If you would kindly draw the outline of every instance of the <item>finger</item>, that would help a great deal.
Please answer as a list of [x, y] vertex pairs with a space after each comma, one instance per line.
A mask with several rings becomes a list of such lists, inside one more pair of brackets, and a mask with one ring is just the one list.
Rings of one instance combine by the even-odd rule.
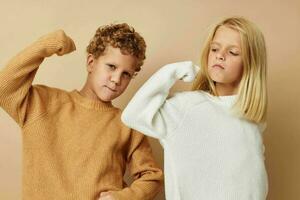
[[110, 196], [102, 196], [104, 197], [101, 197], [97, 200], [111, 200]]
[[197, 74], [200, 70], [200, 67], [196, 65], [194, 65], [194, 69]]
[[109, 192], [101, 192], [100, 195], [100, 197], [103, 197], [109, 195]]

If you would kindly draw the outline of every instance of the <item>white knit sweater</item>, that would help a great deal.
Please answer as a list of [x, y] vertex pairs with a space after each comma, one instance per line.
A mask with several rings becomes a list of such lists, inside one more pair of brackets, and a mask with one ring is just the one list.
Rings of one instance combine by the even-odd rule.
[[189, 61], [166, 65], [151, 77], [136, 94], [123, 112], [122, 119], [125, 124], [149, 136], [159, 139], [164, 149], [166, 200], [265, 200], [267, 195], [267, 176], [264, 164], [264, 147], [262, 142], [261, 131], [258, 125], [237, 117], [232, 112], [231, 108], [235, 101], [237, 96], [224, 96], [216, 97], [202, 91], [191, 91], [178, 93], [167, 99], [169, 91], [176, 80], [192, 81], [197, 73], [196, 67]]

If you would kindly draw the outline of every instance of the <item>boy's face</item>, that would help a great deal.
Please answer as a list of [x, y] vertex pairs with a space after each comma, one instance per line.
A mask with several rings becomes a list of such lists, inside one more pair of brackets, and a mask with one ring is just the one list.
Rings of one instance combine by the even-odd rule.
[[131, 55], [126, 55], [122, 54], [119, 48], [108, 46], [103, 54], [96, 59], [90, 54], [87, 58], [87, 65], [88, 77], [86, 86], [86, 90], [85, 94], [90, 98], [103, 101], [105, 102], [110, 101], [118, 97], [124, 92], [133, 76], [134, 76], [137, 65], [137, 58]]

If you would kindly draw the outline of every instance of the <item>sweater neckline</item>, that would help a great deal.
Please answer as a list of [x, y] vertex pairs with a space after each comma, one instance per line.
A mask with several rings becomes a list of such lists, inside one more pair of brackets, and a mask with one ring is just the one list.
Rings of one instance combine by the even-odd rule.
[[87, 108], [98, 110], [99, 110], [105, 111], [114, 109], [116, 108], [112, 105], [111, 101], [107, 102], [106, 102], [99, 100], [94, 100], [86, 97], [80, 94], [81, 93], [77, 90], [73, 90], [71, 93], [72, 98], [73, 96], [74, 101], [83, 106]]
[[226, 107], [231, 107], [236, 103], [237, 99], [237, 95], [233, 95], [221, 96], [215, 96], [209, 93], [205, 92], [209, 99], [216, 103], [220, 105], [222, 105]]

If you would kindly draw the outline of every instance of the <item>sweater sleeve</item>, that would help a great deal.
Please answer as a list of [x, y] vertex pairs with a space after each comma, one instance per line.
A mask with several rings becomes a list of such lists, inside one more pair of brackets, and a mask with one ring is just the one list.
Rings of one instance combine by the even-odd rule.
[[176, 128], [182, 117], [185, 109], [186, 99], [182, 98], [184, 95], [176, 95], [168, 99], [167, 99], [170, 89], [176, 81], [180, 79], [187, 82], [191, 82], [196, 76], [198, 69], [192, 62], [188, 61], [165, 65], [157, 72], [142, 86], [129, 103], [123, 112], [122, 117], [122, 121], [128, 126], [154, 138], [163, 139]]
[[[61, 30], [59, 30], [42, 37], [11, 59], [6, 66], [0, 72], [0, 106], [22, 127], [24, 126], [25, 122], [29, 120], [28, 112], [29, 108], [34, 113], [30, 113], [31, 116], [35, 116], [39, 114], [34, 112], [41, 111], [47, 99], [42, 99], [38, 100], [36, 99], [46, 95], [40, 95], [39, 88], [32, 85], [33, 80], [38, 69], [44, 58], [49, 57], [54, 54], [56, 54], [60, 56], [66, 54], [75, 50], [74, 42]], [[42, 93], [44, 93], [43, 89]]]
[[130, 186], [123, 189], [123, 190], [112, 192], [113, 197], [117, 200], [129, 200], [127, 199], [136, 200], [152, 200], [158, 193], [161, 189], [163, 181], [163, 175], [162, 170], [158, 168], [155, 162], [153, 157], [151, 148], [147, 138], [143, 134], [133, 131], [132, 136], [132, 141], [130, 146], [130, 150], [128, 151], [127, 160], [130, 173], [134, 180]]

